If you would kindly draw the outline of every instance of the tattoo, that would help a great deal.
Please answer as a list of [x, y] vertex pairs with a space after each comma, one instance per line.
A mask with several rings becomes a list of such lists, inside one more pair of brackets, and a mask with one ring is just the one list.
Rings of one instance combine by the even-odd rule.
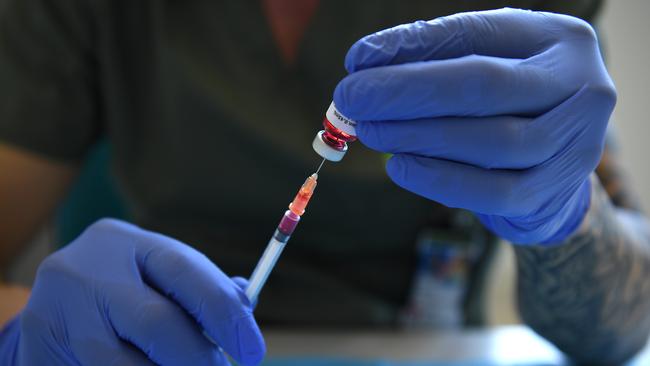
[[518, 301], [521, 314], [525, 322], [541, 335], [553, 343], [578, 364], [600, 365], [621, 364], [645, 346], [650, 328], [650, 236], [648, 232], [648, 223], [640, 214], [636, 214], [638, 230], [630, 230], [630, 224], [623, 225], [597, 178], [592, 175], [592, 191], [591, 206], [580, 228], [562, 245], [550, 247], [528, 246], [519, 246], [515, 248], [518, 270]]
[[617, 162], [616, 157], [611, 148], [606, 147], [604, 153], [598, 166], [596, 172], [602, 186], [605, 190], [614, 206], [633, 210], [640, 211], [640, 207], [636, 195], [632, 192], [626, 180], [621, 168]]

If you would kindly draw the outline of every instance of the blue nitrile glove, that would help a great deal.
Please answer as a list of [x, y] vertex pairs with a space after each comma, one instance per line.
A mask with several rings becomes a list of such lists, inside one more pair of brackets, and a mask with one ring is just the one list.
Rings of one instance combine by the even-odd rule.
[[451, 207], [465, 208], [476, 213], [483, 223], [500, 236], [517, 243], [548, 243], [561, 241], [575, 230], [585, 215], [590, 197], [589, 175], [598, 164], [603, 147], [605, 130], [616, 99], [614, 86], [604, 66], [593, 29], [583, 21], [569, 16], [512, 9], [463, 13], [426, 22], [422, 21], [399, 26], [364, 37], [352, 46], [346, 58], [346, 68], [350, 73], [336, 88], [334, 98], [337, 108], [348, 117], [358, 121], [356, 131], [361, 142], [374, 149], [395, 154], [387, 164], [388, 175], [399, 185], [418, 194]]
[[169, 237], [146, 231], [121, 221], [104, 219], [94, 224], [72, 243], [49, 257], [41, 264], [28, 304], [15, 321], [11, 323], [0, 338], [0, 365], [230, 365], [225, 355], [202, 334], [203, 330], [228, 354], [243, 365], [256, 365], [262, 360], [265, 350], [263, 338], [253, 316], [251, 307], [242, 287], [247, 285], [243, 279], [231, 280], [201, 253]]

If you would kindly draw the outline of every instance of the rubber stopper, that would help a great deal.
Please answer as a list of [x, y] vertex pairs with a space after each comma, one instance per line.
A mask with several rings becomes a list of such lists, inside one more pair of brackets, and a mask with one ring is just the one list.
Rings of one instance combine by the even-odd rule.
[[336, 149], [327, 144], [323, 139], [323, 135], [324, 131], [319, 131], [316, 135], [313, 141], [312, 146], [315, 152], [325, 159], [330, 161], [335, 162], [341, 161], [343, 157], [346, 153], [348, 149], [347, 144], [345, 144], [343, 149], [341, 150]]

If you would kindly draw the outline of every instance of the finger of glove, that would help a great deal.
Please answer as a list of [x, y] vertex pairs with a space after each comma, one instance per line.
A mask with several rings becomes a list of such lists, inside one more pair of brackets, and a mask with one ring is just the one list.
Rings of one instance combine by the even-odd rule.
[[209, 337], [214, 340], [232, 357], [239, 363], [245, 365], [257, 365], [265, 354], [265, 347], [261, 332], [252, 314], [252, 307], [243, 290], [206, 257], [192, 248], [170, 238], [158, 234], [150, 233], [139, 257], [140, 266], [146, 281], [179, 304], [202, 326]]
[[78, 314], [86, 320], [79, 326], [85, 327], [82, 334], [72, 331], [68, 332], [70, 349], [74, 355], [74, 357], [81, 365], [93, 365], [95, 364], [135, 366], [144, 365], [156, 365], [142, 350], [138, 348], [132, 343], [121, 338], [116, 334], [116, 330], [110, 319], [107, 321], [103, 320], [101, 324], [93, 323], [93, 320]]
[[595, 169], [601, 157], [605, 141], [605, 135], [610, 116], [616, 103], [616, 92], [611, 84], [600, 85], [588, 84], [581, 88], [573, 95], [552, 111], [539, 118], [542, 123], [561, 127], [556, 131], [571, 138], [553, 158], [538, 166], [532, 174], [557, 176], [578, 173], [586, 176]]
[[386, 66], [363, 70], [349, 75], [339, 82], [334, 93], [334, 101], [338, 109], [348, 117], [357, 121], [398, 120], [451, 116], [538, 115], [550, 110], [574, 93], [579, 88], [557, 79], [558, 73], [549, 72], [541, 63], [483, 56], [467, 56], [462, 58]]
[[555, 198], [541, 209], [536, 211], [533, 216], [518, 218], [508, 218], [500, 216], [479, 214], [477, 216], [484, 225], [499, 236], [513, 243], [520, 244], [541, 244], [560, 243], [577, 228], [582, 221], [589, 205], [590, 197], [590, 183], [588, 178], [576, 187], [565, 187], [564, 192], [573, 192], [569, 195], [563, 194]]
[[515, 243], [549, 243], [560, 242], [580, 224], [589, 205], [590, 187], [588, 178], [599, 162], [603, 149], [607, 122], [616, 102], [615, 91], [611, 85], [590, 85], [585, 86], [552, 111], [540, 117], [535, 123], [555, 125], [557, 129], [548, 130], [549, 137], [564, 136], [564, 146], [548, 160], [522, 173], [522, 181], [526, 182], [526, 197], [538, 201], [538, 207], [532, 216], [504, 218], [492, 215], [478, 215], [482, 222], [501, 236]]
[[231, 278], [234, 283], [243, 291], [246, 291], [247, 287], [248, 287], [249, 283], [248, 279], [242, 277], [236, 276]]
[[501, 9], [489, 11], [461, 13], [428, 21], [420, 21], [391, 28], [363, 37], [352, 46], [346, 55], [345, 66], [349, 73], [373, 67], [421, 61], [456, 58], [473, 54], [509, 58], [526, 58], [544, 51], [555, 42], [554, 31], [551, 19], [555, 15], [516, 9]]
[[466, 209], [478, 213], [506, 216], [519, 216], [526, 213], [535, 204], [527, 198], [521, 188], [525, 188], [518, 171], [500, 170], [488, 170], [457, 162], [416, 156], [405, 154], [397, 154], [390, 158], [386, 167], [389, 177], [398, 185], [405, 189], [449, 207]]
[[112, 301], [109, 311], [109, 319], [118, 336], [124, 340], [133, 344], [157, 364], [168, 365], [214, 365], [224, 358], [219, 349], [203, 336], [199, 324], [179, 306], [171, 300], [161, 295], [154, 290], [143, 285], [143, 286], [113, 291]]
[[607, 87], [597, 87], [587, 84], [553, 111], [548, 113], [540, 118], [540, 122], [555, 125], [560, 125], [562, 129], [552, 131], [555, 133], [559, 132], [565, 136], [566, 143], [549, 159], [527, 171], [526, 174], [531, 194], [538, 192], [554, 193], [555, 199], [545, 205], [544, 209], [551, 214], [558, 211], [574, 194], [583, 184], [589, 175], [597, 166], [604, 150], [606, 127], [611, 113], [614, 107], [616, 99], [614, 89]]
[[91, 365], [100, 363], [105, 365], [118, 366], [153, 366], [157, 365], [145, 355], [142, 351], [130, 344], [120, 341], [121, 342], [104, 354], [104, 352], [97, 352], [97, 348], [90, 348], [88, 354], [81, 355], [77, 354], [77, 358], [82, 365]]
[[528, 118], [508, 116], [498, 116], [496, 117], [467, 118], [445, 117], [417, 120], [395, 121], [358, 122], [356, 128], [357, 137], [365, 145], [378, 151], [396, 154], [405, 153], [415, 155], [456, 161], [488, 169], [523, 169], [538, 165], [548, 159], [563, 146], [567, 137], [551, 133], [545, 133], [547, 129], [553, 130], [555, 125], [550, 123], [542, 124]]
[[[232, 277], [233, 282], [238, 286], [245, 292], [249, 285], [249, 280], [242, 277], [235, 276], [237, 277]], [[257, 305], [258, 301], [257, 297], [252, 305], [252, 308], [255, 309]]]

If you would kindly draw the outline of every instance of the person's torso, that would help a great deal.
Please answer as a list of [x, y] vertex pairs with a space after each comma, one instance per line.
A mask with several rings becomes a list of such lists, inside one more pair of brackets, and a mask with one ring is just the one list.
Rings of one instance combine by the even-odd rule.
[[[100, 1], [95, 10], [100, 96], [105, 128], [115, 154], [114, 169], [138, 223], [186, 241], [205, 253], [229, 275], [248, 276], [285, 208], [306, 176], [321, 162], [310, 146], [337, 83], [346, 74], [342, 63], [347, 50], [359, 37], [395, 25], [469, 10], [506, 5], [500, 2], [378, 1], [321, 1], [299, 44], [294, 64], [288, 67], [282, 59], [260, 1], [128, 1]], [[314, 198], [262, 296], [259, 316], [270, 321], [310, 324], [391, 324], [406, 301], [416, 261], [415, 238], [424, 226], [455, 230], [450, 210], [394, 186], [384, 173], [385, 157], [354, 142], [342, 163], [325, 163]], [[529, 7], [537, 2], [521, 2], [516, 6]]]

